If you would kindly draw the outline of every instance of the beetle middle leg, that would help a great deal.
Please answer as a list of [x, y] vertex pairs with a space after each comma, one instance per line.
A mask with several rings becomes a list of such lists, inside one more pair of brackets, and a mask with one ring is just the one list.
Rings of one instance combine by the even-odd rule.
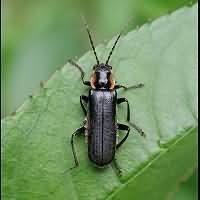
[[79, 65], [75, 62], [73, 60], [69, 59], [68, 62], [77, 68], [78, 68], [81, 73], [81, 78], [84, 85], [91, 86], [91, 85], [90, 81], [86, 81], [84, 80], [85, 74], [85, 73], [80, 65]]
[[123, 130], [127, 131], [127, 132], [123, 139], [116, 145], [116, 149], [118, 149], [125, 141], [128, 137], [130, 130], [129, 126], [122, 124], [117, 123], [119, 124], [117, 124], [117, 128], [118, 130], [122, 130], [125, 131]]
[[86, 117], [87, 113], [85, 106], [84, 107], [83, 101], [86, 103], [88, 103], [88, 97], [84, 95], [81, 95], [80, 98], [80, 103], [82, 108], [85, 115]]
[[75, 149], [74, 142], [74, 140], [75, 136], [76, 136], [84, 132], [86, 128], [85, 128], [84, 124], [83, 126], [75, 130], [76, 131], [72, 134], [71, 139], [71, 144], [73, 156], [74, 158], [75, 166], [76, 168], [79, 164]]
[[128, 100], [125, 98], [120, 98], [118, 99], [117, 100], [117, 104], [119, 104], [125, 102], [127, 103], [127, 120], [128, 122], [140, 135], [145, 137], [145, 135], [144, 131], [135, 124], [136, 123], [130, 122], [130, 108]]
[[125, 102], [127, 103], [127, 120], [129, 123], [130, 119], [130, 108], [128, 100], [125, 98], [118, 98], [117, 100], [117, 104], [119, 104]]

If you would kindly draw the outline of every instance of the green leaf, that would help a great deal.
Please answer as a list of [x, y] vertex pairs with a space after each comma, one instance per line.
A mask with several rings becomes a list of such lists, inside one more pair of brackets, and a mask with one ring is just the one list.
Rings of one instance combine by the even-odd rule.
[[174, 192], [171, 193], [171, 200], [189, 200], [198, 199], [197, 194], [198, 196], [197, 189], [198, 191], [197, 182], [198, 181], [197, 178], [198, 178], [197, 174], [197, 170], [196, 169], [194, 173], [194, 171], [189, 174], [181, 179], [174, 191]]
[[[183, 8], [168, 16], [162, 17], [150, 24], [145, 24], [139, 29], [133, 31], [122, 37], [113, 55], [110, 63], [113, 67], [114, 76], [118, 83], [126, 85], [131, 85], [142, 81], [146, 87], [137, 90], [119, 91], [117, 96], [125, 96], [130, 102], [132, 120], [145, 131], [147, 137], [143, 138], [132, 128], [129, 138], [117, 153], [116, 157], [123, 174], [119, 178], [111, 165], [103, 169], [96, 168], [89, 160], [87, 156], [87, 145], [83, 137], [77, 137], [76, 146], [80, 165], [77, 169], [69, 170], [74, 164], [70, 143], [71, 134], [83, 122], [84, 116], [79, 104], [79, 95], [88, 93], [88, 89], [81, 84], [80, 74], [76, 68], [68, 64], [54, 73], [52, 77], [46, 82], [37, 95], [31, 96], [13, 116], [8, 117], [2, 121], [2, 188], [4, 200], [18, 199], [23, 200], [32, 199], [43, 200], [68, 199], [72, 200], [77, 199], [91, 200], [96, 199], [147, 199], [166, 199], [180, 178], [194, 167], [197, 163], [197, 101], [197, 75], [197, 5], [190, 8]], [[88, 79], [95, 61], [92, 52], [87, 52], [78, 62], [85, 69]], [[116, 37], [106, 45], [99, 45], [97, 49], [98, 54], [102, 61], [105, 61], [109, 51]], [[120, 105], [118, 111], [118, 120], [125, 124], [126, 112], [126, 105]], [[118, 133], [123, 136], [123, 132]]]

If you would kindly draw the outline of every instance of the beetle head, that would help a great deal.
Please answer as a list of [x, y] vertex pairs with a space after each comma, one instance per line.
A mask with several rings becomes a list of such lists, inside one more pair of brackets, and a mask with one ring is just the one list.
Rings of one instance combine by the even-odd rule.
[[98, 89], [113, 89], [114, 80], [113, 82], [112, 78], [112, 74], [111, 71], [112, 67], [103, 63], [102, 63], [98, 65], [95, 65], [93, 68], [93, 73], [91, 79], [92, 87]]

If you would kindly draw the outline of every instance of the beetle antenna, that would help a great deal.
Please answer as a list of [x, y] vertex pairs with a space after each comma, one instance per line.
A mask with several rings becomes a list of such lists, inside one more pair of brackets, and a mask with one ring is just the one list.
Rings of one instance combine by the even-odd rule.
[[84, 24], [89, 37], [90, 43], [93, 50], [93, 52], [95, 56], [97, 63], [97, 65], [99, 65], [99, 61], [97, 55], [94, 45], [92, 38], [91, 33], [89, 29], [89, 27], [86, 21], [86, 20], [82, 14], [81, 16]]
[[129, 22], [128, 20], [128, 22], [121, 31], [118, 36], [117, 39], [116, 39], [114, 44], [110, 52], [106, 62], [106, 64], [107, 66], [110, 59], [110, 57], [111, 57], [114, 50], [116, 46], [116, 45], [118, 42], [122, 34], [129, 24], [131, 20], [132, 22], [132, 17]]
[[122, 31], [118, 36], [110, 52], [106, 62], [106, 65], [108, 65], [108, 63], [113, 52], [119, 39], [121, 36]]

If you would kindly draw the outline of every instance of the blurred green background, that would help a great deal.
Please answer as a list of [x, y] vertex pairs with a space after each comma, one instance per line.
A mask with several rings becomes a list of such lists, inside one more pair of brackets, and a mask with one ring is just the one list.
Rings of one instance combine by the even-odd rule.
[[[36, 92], [39, 87], [40, 81], [46, 79], [58, 68], [62, 67], [69, 58], [73, 58], [81, 56], [84, 52], [90, 50], [90, 45], [84, 27], [80, 18], [80, 13], [84, 14], [93, 33], [93, 37], [96, 44], [102, 43], [116, 35], [129, 20], [130, 18], [134, 19], [127, 29], [128, 31], [160, 16], [165, 15], [181, 7], [193, 5], [197, 0], [170, 0], [166, 1], [160, 0], [98, 0], [87, 0], [83, 1], [79, 0], [61, 0], [57, 1], [51, 0], [42, 1], [38, 0], [2, 0], [2, 23], [1, 32], [2, 32], [1, 57], [1, 117], [4, 117], [17, 109], [29, 95]], [[189, 180], [182, 184], [175, 194], [172, 199], [177, 200], [186, 200], [195, 199], [196, 193], [196, 172]]]

